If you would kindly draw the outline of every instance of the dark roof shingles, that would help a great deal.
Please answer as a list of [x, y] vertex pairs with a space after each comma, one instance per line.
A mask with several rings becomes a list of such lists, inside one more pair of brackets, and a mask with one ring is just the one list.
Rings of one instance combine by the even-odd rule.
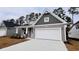
[[18, 24], [14, 24], [13, 22], [4, 21], [5, 26], [7, 27], [11, 27], [20, 26]]

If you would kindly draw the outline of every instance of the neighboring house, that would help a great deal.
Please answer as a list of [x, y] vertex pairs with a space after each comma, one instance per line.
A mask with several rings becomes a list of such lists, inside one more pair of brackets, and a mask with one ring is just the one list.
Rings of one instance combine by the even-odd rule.
[[1, 23], [0, 28], [0, 36], [6, 36], [7, 32], [7, 29], [5, 25], [3, 24], [5, 23]]
[[12, 22], [4, 21], [2, 22], [4, 23], [7, 30], [6, 32], [6, 36], [11, 36], [15, 34], [16, 30], [16, 29], [13, 27], [17, 25]]
[[61, 40], [66, 41], [66, 24], [67, 24], [64, 20], [60, 18], [56, 15], [52, 13], [48, 12], [46, 12], [42, 14], [36, 21], [33, 25], [34, 26], [30, 28], [31, 36], [32, 38], [37, 39], [41, 39], [54, 40]]
[[79, 39], [79, 21], [74, 24], [69, 32], [69, 37], [72, 38]]
[[[3, 25], [0, 29], [0, 36], [16, 36], [18, 34], [20, 36], [26, 34], [25, 32], [26, 30], [27, 28], [26, 24], [25, 26], [22, 26], [21, 24], [21, 26], [15, 23], [11, 22], [3, 21], [4, 27]], [[24, 27], [25, 29], [25, 30], [24, 32]]]

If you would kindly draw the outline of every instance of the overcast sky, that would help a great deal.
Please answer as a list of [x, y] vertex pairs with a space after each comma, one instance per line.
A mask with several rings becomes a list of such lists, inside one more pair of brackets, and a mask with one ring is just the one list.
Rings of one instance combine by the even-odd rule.
[[[0, 22], [3, 20], [14, 18], [15, 19], [19, 18], [21, 16], [26, 16], [26, 14], [28, 14], [32, 12], [41, 12], [41, 13], [47, 10], [52, 10], [56, 8], [57, 7], [0, 7]], [[77, 16], [74, 16], [74, 22], [77, 22], [79, 19], [79, 15], [75, 15]], [[66, 12], [69, 8], [66, 7], [63, 8]], [[71, 17], [71, 15], [67, 12], [66, 14]]]

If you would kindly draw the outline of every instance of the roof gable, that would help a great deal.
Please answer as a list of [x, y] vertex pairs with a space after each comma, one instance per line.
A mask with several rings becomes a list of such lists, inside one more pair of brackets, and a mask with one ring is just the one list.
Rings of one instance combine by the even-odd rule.
[[[66, 22], [62, 19], [53, 13], [47, 12], [49, 13], [44, 13], [38, 18], [34, 24], [35, 25], [39, 25], [46, 24], [50, 24], [63, 23], [68, 23]], [[45, 20], [45, 19], [43, 18], [48, 17], [49, 17], [49, 19], [46, 23]]]
[[[63, 23], [55, 17], [49, 13], [45, 14], [45, 12], [36, 24], [37, 25], [48, 24], [61, 23]], [[47, 19], [46, 20], [46, 18], [47, 18]]]

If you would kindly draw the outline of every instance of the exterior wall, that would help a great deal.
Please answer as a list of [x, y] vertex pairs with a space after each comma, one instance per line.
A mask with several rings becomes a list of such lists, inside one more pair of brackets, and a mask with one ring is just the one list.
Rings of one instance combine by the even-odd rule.
[[0, 36], [6, 36], [7, 34], [7, 28], [6, 27], [2, 27], [1, 29], [0, 27]]
[[[7, 36], [13, 36], [17, 34], [16, 32], [16, 28], [12, 27], [11, 27], [7, 29]], [[18, 34], [20, 35], [24, 33], [22, 29], [20, 27], [18, 30]]]
[[8, 27], [10, 28], [7, 28], [7, 36], [12, 36], [16, 34], [16, 29], [12, 27]]
[[[45, 15], [45, 13], [39, 20], [36, 24], [37, 25], [48, 24], [61, 23], [63, 22], [60, 21], [55, 17], [49, 13], [50, 14]], [[44, 18], [47, 17], [49, 17], [49, 22], [44, 22]]]
[[79, 29], [76, 29], [76, 26], [72, 26], [74, 27], [69, 31], [69, 37], [71, 38], [75, 38], [79, 39]]

